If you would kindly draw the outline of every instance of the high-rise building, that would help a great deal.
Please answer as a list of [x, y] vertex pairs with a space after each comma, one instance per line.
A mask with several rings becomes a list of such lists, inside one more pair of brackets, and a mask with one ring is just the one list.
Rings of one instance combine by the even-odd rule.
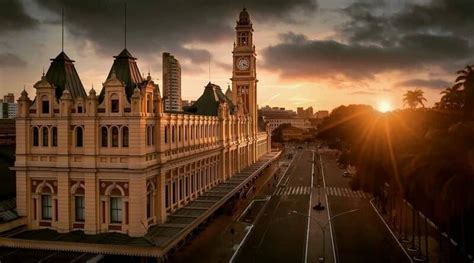
[[3, 100], [0, 99], [0, 119], [14, 118], [16, 117], [17, 109], [17, 105], [15, 101], [14, 94], [12, 93], [7, 93], [9, 94], [5, 95]]
[[15, 103], [14, 94], [12, 93], [7, 93], [9, 94], [5, 95], [4, 96], [3, 102], [8, 103]]
[[163, 61], [163, 68], [162, 72], [163, 76], [163, 95], [164, 101], [165, 111], [182, 111], [181, 90], [181, 67], [179, 61], [173, 56], [170, 53], [164, 52], [162, 57]]

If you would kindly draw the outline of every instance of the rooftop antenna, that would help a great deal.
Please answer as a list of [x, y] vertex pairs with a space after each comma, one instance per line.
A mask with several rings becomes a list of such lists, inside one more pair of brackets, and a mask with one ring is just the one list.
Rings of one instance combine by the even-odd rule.
[[64, 52], [64, 6], [62, 9], [62, 27], [61, 25], [62, 33], [62, 52]]
[[124, 12], [124, 44], [126, 50], [127, 47], [127, 4], [125, 1]]

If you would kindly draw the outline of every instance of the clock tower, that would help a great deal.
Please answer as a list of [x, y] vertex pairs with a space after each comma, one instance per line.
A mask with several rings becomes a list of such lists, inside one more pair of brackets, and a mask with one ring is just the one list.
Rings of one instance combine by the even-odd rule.
[[232, 100], [235, 106], [240, 102], [243, 108], [244, 114], [249, 115], [252, 119], [252, 134], [255, 138], [257, 131], [257, 99], [256, 58], [255, 47], [253, 44], [253, 29], [249, 14], [244, 7], [240, 14], [235, 27], [236, 33], [236, 40], [234, 44], [233, 55], [233, 74], [231, 79], [232, 83]]

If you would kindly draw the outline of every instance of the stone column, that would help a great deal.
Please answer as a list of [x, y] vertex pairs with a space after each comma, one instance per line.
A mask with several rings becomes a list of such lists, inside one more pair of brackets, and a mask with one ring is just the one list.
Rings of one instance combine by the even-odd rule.
[[157, 223], [164, 223], [166, 220], [166, 202], [165, 204], [166, 199], [165, 195], [166, 193], [165, 189], [166, 185], [166, 179], [165, 181], [166, 174], [160, 172], [157, 176], [157, 190], [156, 215]]
[[70, 211], [71, 211], [70, 206], [70, 189], [69, 176], [69, 172], [65, 171], [66, 172], [60, 172], [57, 178], [58, 185], [57, 186], [58, 193], [57, 194], [58, 214], [57, 231], [60, 233], [65, 233], [70, 231], [70, 218], [71, 220]]
[[133, 237], [137, 237], [144, 236], [147, 230], [145, 227], [147, 225], [146, 210], [146, 173], [140, 173], [138, 174], [131, 174], [132, 179], [129, 182], [129, 235]]
[[99, 189], [98, 183], [95, 172], [90, 172], [88, 173], [84, 173], [85, 198], [85, 221], [84, 232], [87, 234], [97, 234], [99, 229], [100, 211], [99, 207], [100, 201], [98, 187]]

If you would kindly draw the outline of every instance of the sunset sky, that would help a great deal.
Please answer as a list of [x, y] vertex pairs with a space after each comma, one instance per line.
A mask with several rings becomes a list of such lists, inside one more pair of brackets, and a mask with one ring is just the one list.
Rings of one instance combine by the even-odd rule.
[[[211, 80], [225, 89], [230, 81], [235, 20], [244, 5], [249, 12], [255, 29], [254, 40], [257, 50], [258, 104], [290, 108], [314, 106], [315, 110], [330, 109], [342, 104], [370, 104], [376, 107], [383, 102], [402, 108], [402, 95], [407, 89], [422, 88], [430, 106], [440, 98], [439, 92], [453, 83], [456, 71], [473, 62], [474, 18], [474, 6], [471, 0], [368, 0], [253, 0], [241, 1], [219, 0], [142, 0], [128, 2], [128, 28], [127, 48], [137, 58], [140, 70], [145, 75], [149, 70], [153, 78], [161, 84], [161, 53], [167, 51], [175, 55], [182, 65], [182, 99], [197, 99], [209, 79], [209, 60], [211, 60]], [[32, 86], [49, 67], [50, 60], [61, 52], [61, 7], [65, 9], [65, 51], [74, 62], [87, 93], [93, 84], [96, 90], [100, 89], [116, 55], [124, 48], [124, 0], [89, 0], [85, 1], [59, 0], [0, 0], [0, 93], [14, 92], [18, 96], [24, 85], [30, 94], [34, 93]]]

